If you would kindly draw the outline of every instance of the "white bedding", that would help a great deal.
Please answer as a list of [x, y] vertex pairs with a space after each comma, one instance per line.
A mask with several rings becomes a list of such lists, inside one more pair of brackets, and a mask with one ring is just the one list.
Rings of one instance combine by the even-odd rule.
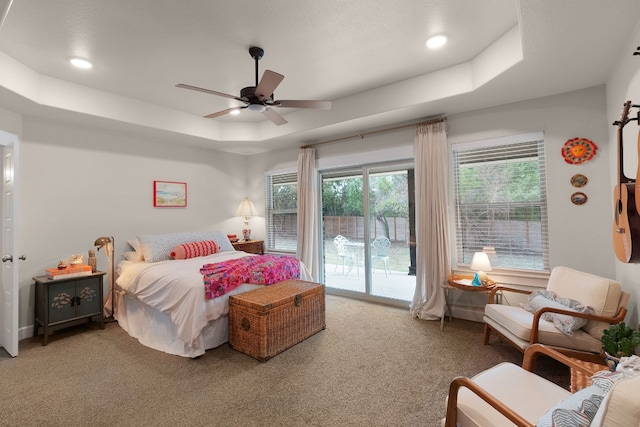
[[[200, 269], [203, 265], [251, 255], [240, 251], [227, 251], [204, 257], [200, 257], [183, 260], [173, 260], [150, 263], [126, 261], [121, 261], [117, 268], [117, 286], [118, 292], [124, 291], [131, 297], [169, 316], [176, 329], [178, 337], [187, 347], [198, 347], [203, 329], [210, 322], [228, 313], [228, 296], [247, 291], [258, 287], [261, 285], [244, 284], [227, 294], [211, 300], [205, 300], [204, 283]], [[301, 280], [312, 280], [305, 266], [301, 264]]]

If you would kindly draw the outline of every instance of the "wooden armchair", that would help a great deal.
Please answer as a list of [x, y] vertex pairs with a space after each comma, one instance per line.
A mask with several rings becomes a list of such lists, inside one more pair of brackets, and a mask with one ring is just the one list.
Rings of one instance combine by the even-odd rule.
[[[610, 325], [622, 322], [627, 312], [626, 308], [630, 295], [622, 290], [619, 282], [564, 267], [555, 267], [552, 272], [546, 289], [555, 293], [560, 297], [574, 299], [595, 309], [593, 314], [576, 312], [553, 307], [542, 307], [533, 314], [519, 307], [499, 304], [494, 304], [497, 291], [530, 294], [528, 291], [501, 286], [497, 286], [489, 293], [489, 302], [485, 307], [484, 345], [489, 344], [491, 332], [495, 331], [522, 352], [535, 343], [541, 343], [553, 348], [566, 355], [580, 359], [601, 362], [601, 341], [602, 331]], [[578, 330], [573, 331], [573, 335], [566, 335], [557, 329], [552, 322], [543, 319], [542, 315], [547, 312], [567, 315], [588, 320], [587, 324]]]
[[457, 377], [450, 384], [446, 407], [446, 417], [443, 421], [444, 427], [464, 427], [471, 426], [480, 427], [517, 426], [532, 427], [537, 424], [541, 417], [559, 408], [581, 407], [585, 395], [588, 399], [594, 392], [604, 397], [592, 421], [591, 426], [630, 426], [637, 427], [640, 414], [640, 406], [636, 404], [640, 396], [640, 375], [618, 380], [608, 393], [594, 385], [580, 394], [573, 394], [559, 386], [533, 373], [536, 359], [541, 353], [553, 358], [575, 370], [590, 375], [586, 368], [568, 357], [550, 348], [540, 344], [535, 344], [528, 347], [525, 352], [522, 368], [511, 363], [502, 363], [479, 374], [473, 378]]

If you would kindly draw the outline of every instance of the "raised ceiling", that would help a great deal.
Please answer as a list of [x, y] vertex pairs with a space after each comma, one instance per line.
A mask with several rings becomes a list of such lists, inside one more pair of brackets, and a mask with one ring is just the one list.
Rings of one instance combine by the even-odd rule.
[[[443, 114], [451, 114], [604, 84], [640, 17], [640, 1], [571, 0], [555, 1], [480, 0], [349, 0], [237, 0], [231, 1], [191, 0], [107, 0], [0, 0], [0, 107], [29, 116], [84, 123], [152, 136], [161, 140], [244, 154], [252, 154], [289, 147], [378, 127]], [[276, 91], [277, 99], [325, 99], [333, 102], [331, 111], [278, 109], [289, 123], [278, 127], [259, 114], [245, 110], [239, 115], [207, 120], [201, 116], [240, 104], [235, 100], [175, 88], [176, 83], [187, 83], [234, 95], [255, 81], [254, 63], [248, 52], [249, 46], [260, 46], [266, 51], [259, 70], [270, 69], [286, 76]], [[448, 37], [448, 44], [440, 50], [428, 50], [424, 43], [429, 36], [442, 33]], [[89, 59], [95, 66], [90, 70], [75, 70], [67, 61], [75, 55]]]

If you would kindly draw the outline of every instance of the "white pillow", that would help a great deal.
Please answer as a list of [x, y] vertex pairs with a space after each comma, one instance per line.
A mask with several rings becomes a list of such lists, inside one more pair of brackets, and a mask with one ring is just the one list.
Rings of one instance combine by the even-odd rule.
[[130, 259], [128, 260], [136, 262], [140, 262], [144, 261], [144, 256], [142, 251], [141, 248], [139, 240], [136, 238], [128, 240], [128, 244], [134, 249], [134, 253], [137, 255], [137, 259]]
[[172, 259], [170, 254], [177, 245], [206, 240], [213, 240], [219, 245], [219, 252], [230, 251], [234, 251], [234, 249], [225, 233], [218, 231], [204, 231], [202, 232], [186, 232], [156, 235], [141, 235], [137, 236], [144, 258], [146, 262], [155, 262]]
[[[567, 298], [558, 298], [553, 292], [544, 290], [537, 290], [532, 292], [527, 303], [523, 305], [524, 310], [534, 313], [544, 307], [550, 307], [564, 310], [592, 314], [593, 310], [591, 307], [583, 305], [578, 301]], [[545, 320], [552, 322], [556, 328], [566, 335], [573, 335], [574, 331], [586, 325], [589, 320], [586, 319], [558, 313], [544, 312], [541, 317]]]
[[140, 262], [138, 254], [134, 251], [128, 251], [122, 253], [122, 256], [125, 260], [133, 262]]

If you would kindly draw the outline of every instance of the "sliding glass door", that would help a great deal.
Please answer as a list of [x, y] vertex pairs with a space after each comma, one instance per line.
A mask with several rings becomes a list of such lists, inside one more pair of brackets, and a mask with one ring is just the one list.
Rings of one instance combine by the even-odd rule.
[[412, 299], [415, 287], [415, 261], [412, 257], [411, 243], [413, 234], [413, 173], [412, 164], [373, 165], [347, 169], [321, 172], [322, 179], [323, 245], [324, 275], [323, 279], [329, 291], [365, 298], [376, 298], [408, 301]]

